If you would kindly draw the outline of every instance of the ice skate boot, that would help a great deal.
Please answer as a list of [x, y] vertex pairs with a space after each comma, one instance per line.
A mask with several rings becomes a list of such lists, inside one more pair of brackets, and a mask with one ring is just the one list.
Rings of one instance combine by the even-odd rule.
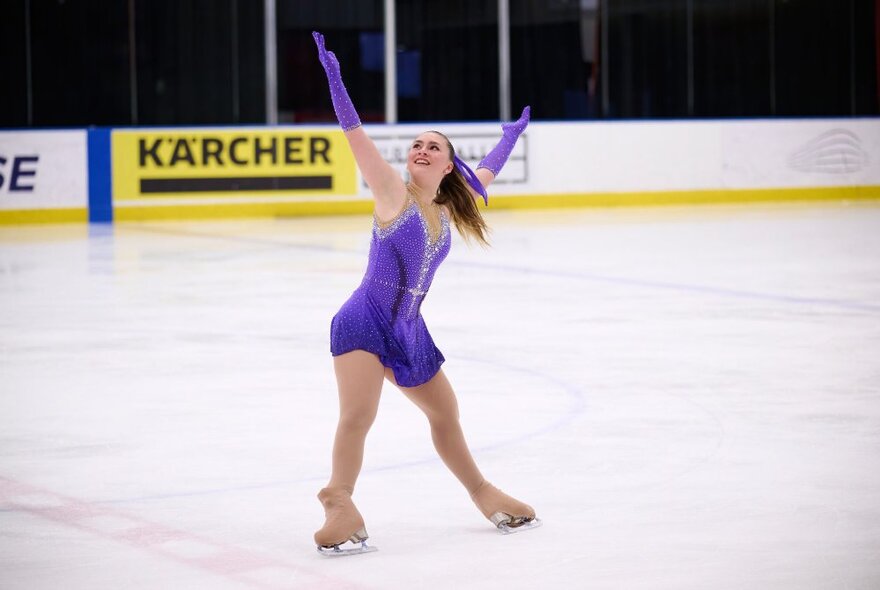
[[509, 496], [485, 480], [471, 496], [472, 499], [480, 510], [498, 529], [503, 535], [539, 527], [541, 523], [540, 519], [537, 519], [533, 508]]
[[[339, 556], [345, 556], [375, 551], [378, 549], [365, 544], [368, 537], [363, 519], [351, 500], [352, 490], [342, 487], [330, 487], [322, 489], [317, 496], [324, 507], [326, 519], [324, 525], [314, 536], [318, 552], [323, 555], [332, 557]], [[349, 541], [355, 545], [341, 547]]]

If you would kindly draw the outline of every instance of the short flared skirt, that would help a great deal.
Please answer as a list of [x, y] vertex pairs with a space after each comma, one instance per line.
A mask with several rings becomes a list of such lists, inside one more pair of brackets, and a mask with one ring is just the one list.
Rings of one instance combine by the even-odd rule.
[[392, 370], [398, 385], [406, 387], [415, 387], [428, 381], [436, 375], [445, 359], [434, 343], [420, 313], [409, 319], [397, 318], [392, 321], [392, 313], [377, 303], [364, 288], [358, 288], [333, 317], [331, 324], [331, 353], [336, 356], [355, 350], [363, 350], [377, 355], [384, 366]]

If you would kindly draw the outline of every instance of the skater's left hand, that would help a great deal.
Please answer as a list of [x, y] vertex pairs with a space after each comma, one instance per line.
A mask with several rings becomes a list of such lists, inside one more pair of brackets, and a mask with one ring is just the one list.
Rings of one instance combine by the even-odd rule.
[[516, 139], [525, 130], [530, 120], [530, 106], [526, 106], [523, 110], [519, 119], [513, 122], [506, 123], [502, 124], [502, 131], [504, 135]]
[[[502, 124], [502, 137], [497, 145], [478, 163], [477, 173], [483, 167], [492, 173], [493, 177], [497, 177], [500, 171], [507, 161], [519, 137], [528, 125], [530, 118], [530, 106], [525, 106], [520, 117], [517, 121]], [[487, 186], [491, 179], [485, 179], [481, 178], [483, 185]]]

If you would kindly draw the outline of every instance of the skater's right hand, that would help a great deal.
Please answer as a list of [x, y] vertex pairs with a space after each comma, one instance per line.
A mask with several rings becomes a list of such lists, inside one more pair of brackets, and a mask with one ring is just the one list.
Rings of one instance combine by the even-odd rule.
[[317, 46], [319, 59], [326, 73], [334, 109], [338, 120], [344, 131], [350, 131], [361, 126], [361, 122], [347, 91], [341, 77], [339, 63], [334, 53], [326, 50], [323, 35], [315, 30], [312, 34]]
[[318, 54], [319, 60], [330, 80], [341, 78], [340, 65], [334, 53], [326, 50], [325, 45], [324, 36], [317, 31], [313, 31], [312, 35], [318, 49]]

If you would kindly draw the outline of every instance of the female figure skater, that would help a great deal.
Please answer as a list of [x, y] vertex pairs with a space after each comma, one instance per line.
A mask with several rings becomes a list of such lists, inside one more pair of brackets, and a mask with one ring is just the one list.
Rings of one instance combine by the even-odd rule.
[[[503, 137], [473, 173], [456, 155], [448, 138], [436, 131], [423, 132], [415, 139], [408, 154], [407, 167], [411, 179], [408, 185], [386, 161], [366, 134], [341, 79], [339, 64], [334, 54], [325, 49], [323, 35], [314, 33], [320, 59], [327, 75], [334, 109], [364, 178], [372, 192], [376, 206], [368, 266], [363, 281], [331, 321], [331, 347], [339, 392], [340, 413], [332, 454], [332, 474], [328, 485], [317, 494], [326, 512], [326, 523], [314, 536], [319, 552], [328, 555], [344, 555], [376, 550], [366, 545], [367, 534], [363, 520], [351, 498], [362, 464], [365, 439], [376, 415], [384, 378], [393, 383], [426, 414], [430, 424], [433, 442], [442, 460], [464, 486], [483, 515], [505, 533], [539, 526], [533, 508], [501, 492], [485, 480], [469, 451], [461, 429], [455, 395], [440, 366], [445, 359], [435, 346], [420, 313], [420, 306], [437, 268], [450, 250], [450, 220], [464, 237], [486, 244], [487, 227], [474, 201], [478, 194], [488, 201], [485, 190], [505, 163], [529, 119], [528, 106], [518, 121], [503, 126]], [[339, 548], [348, 541], [355, 543], [354, 548]]]

